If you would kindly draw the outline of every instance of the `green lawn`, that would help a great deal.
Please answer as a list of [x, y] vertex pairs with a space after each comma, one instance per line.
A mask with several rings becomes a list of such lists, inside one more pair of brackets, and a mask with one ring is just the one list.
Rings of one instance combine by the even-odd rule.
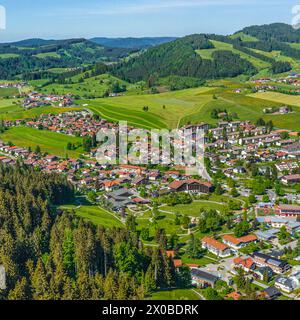
[[191, 259], [189, 258], [185, 255], [184, 254], [181, 258], [183, 262], [183, 263], [188, 264], [196, 264], [200, 266], [204, 266], [209, 264], [216, 263], [216, 261], [207, 257], [203, 257], [198, 259]]
[[116, 218], [112, 214], [105, 210], [100, 208], [97, 206], [82, 206], [78, 209], [77, 210], [75, 206], [63, 206], [62, 209], [74, 210], [76, 214], [77, 215], [85, 219], [90, 221], [96, 225], [100, 225], [108, 228], [115, 227], [121, 228], [125, 226]]
[[168, 206], [160, 207], [160, 210], [168, 211], [170, 212], [182, 214], [190, 216], [199, 217], [200, 215], [200, 210], [202, 209], [209, 210], [214, 209], [220, 211], [222, 211], [228, 207], [225, 205], [210, 202], [206, 201], [194, 201], [193, 203], [184, 205]]
[[[178, 235], [187, 233], [185, 231], [181, 229], [181, 227], [175, 224], [175, 215], [170, 213], [159, 212], [159, 218], [158, 216], [157, 226], [160, 228], [165, 229], [167, 234], [170, 235], [174, 233]], [[137, 228], [138, 230], [142, 230], [144, 228], [149, 228], [150, 236], [150, 237], [154, 237], [155, 235], [155, 225], [149, 221], [149, 218], [153, 215], [148, 212], [144, 214], [146, 215], [139, 215], [136, 220], [137, 220]]]
[[0, 135], [0, 139], [6, 142], [11, 142], [17, 146], [26, 148], [31, 147], [33, 150], [38, 144], [41, 148], [42, 152], [47, 152], [47, 153], [63, 157], [65, 157], [66, 153], [71, 157], [79, 157], [83, 153], [83, 149], [81, 147], [76, 150], [66, 150], [67, 143], [70, 142], [76, 144], [82, 144], [82, 139], [69, 136], [53, 132], [41, 130], [25, 127], [12, 127]]
[[147, 299], [149, 300], [200, 300], [199, 296], [190, 289], [175, 289], [173, 290], [168, 290], [156, 292], [151, 294], [151, 297]]

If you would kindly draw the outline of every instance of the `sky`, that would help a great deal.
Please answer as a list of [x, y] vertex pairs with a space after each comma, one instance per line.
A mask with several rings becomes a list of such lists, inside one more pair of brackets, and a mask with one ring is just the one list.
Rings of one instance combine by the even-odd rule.
[[[206, 33], [229, 34], [236, 32], [246, 26], [257, 24], [265, 24], [275, 22], [291, 23], [293, 17], [292, 8], [296, 5], [300, 4], [300, 0], [41, 0], [0, 0], [0, 8], [4, 6], [6, 13], [6, 30], [0, 30], [0, 42], [13, 41], [29, 38], [64, 39], [68, 38], [115, 37], [174, 36], [182, 36], [195, 33]], [[0, 20], [3, 18], [0, 11]]]

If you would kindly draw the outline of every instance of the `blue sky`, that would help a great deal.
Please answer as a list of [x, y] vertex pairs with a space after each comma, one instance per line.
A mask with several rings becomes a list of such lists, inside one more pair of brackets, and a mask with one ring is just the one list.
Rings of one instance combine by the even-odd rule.
[[241, 29], [245, 26], [275, 22], [282, 22], [291, 23], [293, 15], [291, 11], [293, 6], [300, 4], [300, 0], [260, 0], [84, 0], [0, 0], [0, 4], [6, 8], [7, 18], [7, 30], [0, 30], [0, 42], [17, 40], [35, 37], [49, 38], [92, 37], [96, 36], [119, 37], [131, 36], [135, 37], [148, 36], [181, 36], [194, 33], [210, 33], [229, 34]]

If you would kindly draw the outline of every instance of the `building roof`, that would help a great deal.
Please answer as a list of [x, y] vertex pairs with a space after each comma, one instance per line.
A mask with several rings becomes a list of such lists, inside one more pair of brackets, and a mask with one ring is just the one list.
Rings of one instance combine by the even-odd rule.
[[249, 269], [254, 265], [254, 261], [250, 258], [244, 258], [238, 257], [233, 260], [234, 264], [238, 265], [242, 265], [245, 268]]
[[232, 298], [235, 300], [239, 300], [241, 296], [241, 294], [237, 292], [233, 292], [229, 294], [225, 297]]
[[229, 249], [228, 246], [212, 238], [208, 237], [204, 237], [202, 240], [202, 242], [207, 244], [219, 250], [223, 251], [227, 249]]
[[173, 181], [169, 186], [169, 188], [173, 189], [177, 189], [184, 185], [185, 184], [193, 184], [195, 183], [203, 185], [209, 187], [207, 188], [211, 188], [213, 186], [210, 182], [206, 182], [194, 179], [189, 179], [191, 180], [187, 180]]
[[196, 277], [200, 279], [214, 284], [219, 278], [216, 276], [212, 274], [211, 274], [199, 269], [192, 269], [191, 272], [192, 277]]
[[243, 237], [237, 238], [231, 235], [224, 235], [223, 238], [224, 241], [227, 241], [235, 245], [238, 245], [242, 243], [246, 243], [250, 242], [258, 240], [256, 239], [258, 238], [254, 235], [248, 235]]

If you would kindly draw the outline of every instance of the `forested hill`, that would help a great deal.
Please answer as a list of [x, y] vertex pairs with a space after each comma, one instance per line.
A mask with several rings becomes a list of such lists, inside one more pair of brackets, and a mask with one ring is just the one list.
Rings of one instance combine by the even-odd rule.
[[46, 70], [52, 68], [72, 68], [79, 67], [83, 65], [92, 64], [102, 61], [107, 62], [115, 62], [131, 53], [131, 50], [123, 48], [112, 48], [104, 47], [87, 40], [83, 39], [55, 40], [30, 39], [18, 42], [0, 44], [0, 79], [10, 79], [18, 75], [22, 75], [33, 72]]
[[229, 51], [220, 50], [212, 53], [212, 60], [202, 58], [195, 50], [208, 49], [213, 49], [214, 46], [206, 35], [192, 35], [152, 48], [148, 49], [145, 53], [124, 63], [119, 65], [114, 71], [116, 75], [127, 80], [132, 81], [147, 80], [151, 75], [159, 77], [166, 77], [171, 75], [184, 76], [205, 79], [223, 77], [233, 77], [243, 73], [249, 74], [254, 74], [257, 70], [247, 61], [242, 59], [237, 55]]
[[273, 24], [258, 26], [252, 26], [244, 28], [241, 32], [252, 36], [262, 41], [267, 41], [276, 40], [280, 42], [300, 43], [300, 31], [299, 29], [295, 29], [290, 25], [282, 23], [273, 23]]
[[0, 265], [4, 266], [6, 273], [6, 290], [0, 290], [0, 299], [21, 300], [70, 300], [107, 299], [111, 300], [138, 299], [143, 299], [147, 293], [158, 288], [168, 288], [176, 286], [189, 286], [191, 281], [189, 270], [185, 267], [180, 268], [180, 272], [175, 272], [173, 261], [167, 257], [166, 253], [167, 238], [164, 230], [158, 230], [158, 247], [144, 249], [137, 231], [135, 219], [132, 215], [127, 219], [126, 228], [120, 229], [104, 229], [84, 221], [71, 212], [61, 212], [55, 208], [59, 205], [72, 202], [75, 193], [63, 175], [53, 174], [49, 175], [19, 164], [15, 167], [0, 165]]
[[175, 37], [157, 37], [129, 38], [114, 38], [96, 37], [89, 40], [100, 45], [117, 48], [140, 49], [151, 47], [172, 41], [176, 39]]
[[277, 23], [265, 26], [254, 26], [246, 28], [230, 36], [226, 36], [210, 34], [197, 34], [184, 37], [149, 49], [145, 52], [120, 64], [115, 68], [114, 74], [128, 81], [133, 81], [146, 80], [150, 77], [158, 78], [170, 76], [181, 76], [208, 79], [227, 77], [234, 77], [241, 74], [248, 75], [252, 75], [264, 70], [263, 74], [276, 74], [286, 72], [292, 70], [293, 66], [297, 65], [300, 58], [300, 46], [296, 48], [296, 44], [300, 42], [300, 31], [292, 29], [294, 27], [284, 24]]

